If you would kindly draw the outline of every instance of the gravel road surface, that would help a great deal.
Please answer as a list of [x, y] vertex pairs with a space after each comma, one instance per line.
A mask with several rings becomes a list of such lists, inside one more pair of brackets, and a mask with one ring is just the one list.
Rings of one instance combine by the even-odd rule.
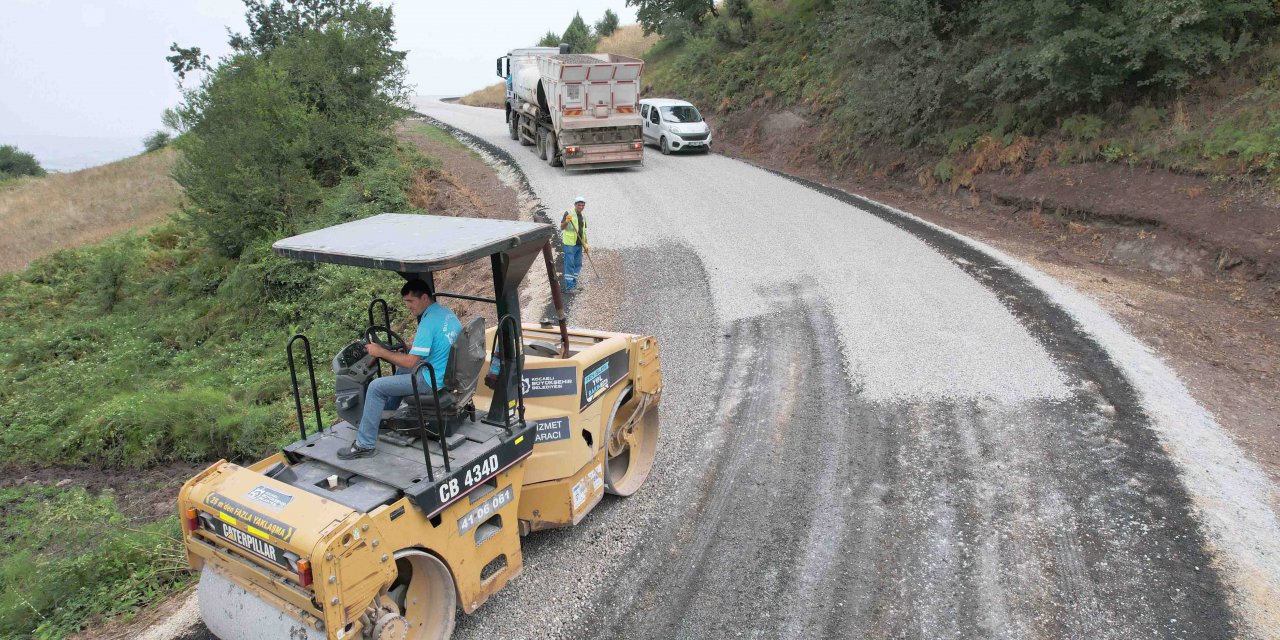
[[586, 288], [569, 302], [573, 324], [655, 334], [662, 344], [665, 381], [660, 454], [647, 488], [627, 500], [609, 500], [575, 529], [540, 533], [527, 540], [525, 573], [474, 615], [461, 620], [456, 638], [627, 637], [1199, 638], [1279, 636], [1280, 528], [1270, 507], [1276, 490], [1221, 432], [1164, 366], [1080, 296], [999, 254], [895, 211], [720, 156], [663, 156], [650, 148], [640, 169], [565, 174], [509, 138], [501, 112], [423, 99], [416, 108], [511, 155], [552, 217], [584, 195], [596, 270], [586, 265]]
[[508, 136], [502, 112], [422, 99], [415, 108], [512, 158], [554, 220], [578, 195], [585, 196], [593, 260], [584, 266], [585, 288], [568, 299], [572, 325], [657, 335], [661, 344], [665, 385], [659, 455], [647, 486], [629, 499], [607, 499], [578, 527], [526, 537], [524, 573], [473, 615], [460, 618], [455, 638], [1280, 638], [1280, 529], [1273, 509], [1275, 489], [1159, 360], [1079, 294], [999, 253], [886, 207], [719, 156], [663, 156], [650, 148], [643, 168], [573, 174], [547, 165]]

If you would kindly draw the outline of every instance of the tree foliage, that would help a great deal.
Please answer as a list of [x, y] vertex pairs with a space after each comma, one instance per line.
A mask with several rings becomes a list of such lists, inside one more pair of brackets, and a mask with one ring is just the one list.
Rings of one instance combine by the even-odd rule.
[[561, 42], [569, 44], [570, 53], [588, 53], [593, 51], [597, 40], [593, 35], [579, 13], [575, 13], [575, 17], [571, 21], [561, 38]]
[[555, 47], [559, 45], [561, 41], [560, 35], [549, 29], [541, 38], [538, 42], [536, 46], [545, 47]]
[[610, 9], [606, 9], [605, 13], [601, 19], [595, 23], [595, 32], [598, 37], [606, 37], [611, 35], [616, 31], [619, 26], [619, 18], [617, 14]]
[[145, 137], [143, 141], [144, 152], [153, 152], [168, 146], [172, 141], [172, 135], [165, 131], [157, 130]]
[[188, 132], [177, 142], [185, 153], [174, 173], [190, 201], [185, 213], [222, 255], [237, 256], [252, 243], [272, 231], [293, 228], [317, 206], [323, 189], [359, 172], [393, 147], [389, 127], [400, 117], [405, 94], [403, 52], [393, 50], [394, 36], [392, 11], [361, 0], [266, 2], [248, 1], [248, 32], [230, 37], [235, 51], [209, 71], [199, 88], [188, 93], [178, 113]]
[[1, 145], [0, 150], [0, 180], [22, 176], [31, 176], [40, 177], [46, 175], [46, 171], [42, 168], [34, 156], [11, 145]]
[[627, 6], [637, 7], [637, 20], [642, 26], [645, 35], [657, 33], [665, 37], [681, 34], [688, 31], [698, 31], [707, 17], [717, 15], [714, 0], [626, 0]]
[[918, 142], [952, 122], [974, 119], [996, 123], [1003, 131], [1037, 131], [1067, 113], [1100, 108], [1114, 102], [1173, 95], [1194, 79], [1224, 67], [1256, 44], [1260, 31], [1273, 32], [1278, 10], [1272, 0], [1084, 0], [1068, 3], [1043, 0], [840, 0], [834, 5], [831, 28], [841, 63], [852, 71], [845, 94], [848, 113], [867, 134], [897, 134], [909, 143]]

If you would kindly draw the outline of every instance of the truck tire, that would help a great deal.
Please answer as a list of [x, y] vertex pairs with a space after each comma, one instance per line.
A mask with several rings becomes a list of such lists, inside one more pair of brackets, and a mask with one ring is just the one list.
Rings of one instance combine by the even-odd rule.
[[538, 131], [536, 151], [539, 158], [543, 160], [547, 160], [546, 137], [546, 132], [539, 127]]
[[515, 113], [508, 113], [509, 133], [511, 140], [519, 140], [519, 126], [518, 115]]
[[549, 165], [553, 167], [558, 167], [562, 165], [562, 159], [559, 153], [557, 136], [553, 133], [546, 134], [546, 159]]

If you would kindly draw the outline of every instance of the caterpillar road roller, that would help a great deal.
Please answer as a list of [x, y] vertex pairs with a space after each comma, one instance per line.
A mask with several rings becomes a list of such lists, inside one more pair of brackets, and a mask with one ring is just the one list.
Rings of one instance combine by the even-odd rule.
[[[662, 389], [658, 344], [653, 337], [567, 328], [552, 261], [552, 226], [542, 223], [387, 213], [287, 238], [272, 246], [277, 255], [307, 261], [389, 270], [425, 281], [438, 299], [457, 298], [495, 305], [494, 327], [479, 316], [463, 326], [452, 347], [442, 385], [425, 358], [412, 371], [415, 391], [382, 412], [376, 455], [344, 460], [337, 452], [353, 442], [368, 384], [386, 371], [363, 347], [369, 340], [402, 352], [406, 342], [392, 329], [385, 301], [368, 303], [368, 330], [333, 356], [335, 419], [324, 425], [307, 337], [294, 335], [287, 349], [299, 427], [298, 439], [270, 457], [245, 467], [221, 460], [185, 483], [177, 500], [189, 564], [200, 573], [198, 596], [203, 621], [218, 638], [436, 639], [450, 637], [458, 608], [469, 615], [522, 571], [521, 537], [533, 531], [576, 525], [609, 493], [626, 497], [639, 489], [651, 469], [658, 438], [657, 411]], [[519, 285], [540, 255], [548, 271], [557, 319], [533, 325], [520, 322]], [[434, 273], [486, 264], [492, 270], [493, 298], [436, 290]], [[308, 383], [315, 423], [305, 420], [299, 378]]]

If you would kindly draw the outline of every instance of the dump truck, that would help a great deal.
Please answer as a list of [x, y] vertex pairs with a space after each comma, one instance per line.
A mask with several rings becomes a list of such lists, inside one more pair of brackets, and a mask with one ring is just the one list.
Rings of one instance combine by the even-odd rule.
[[[406, 214], [382, 214], [277, 241], [274, 254], [305, 261], [395, 271], [407, 279], [423, 279], [439, 301], [469, 299], [494, 310], [467, 320], [454, 342], [441, 386], [427, 358], [411, 370], [414, 393], [383, 412], [375, 456], [343, 460], [337, 451], [353, 443], [368, 383], [387, 372], [364, 348], [370, 341], [403, 353], [407, 342], [394, 330], [385, 300], [368, 302], [366, 331], [333, 355], [335, 421], [323, 421], [308, 337], [296, 334], [285, 349], [299, 428], [298, 439], [275, 454], [246, 466], [221, 460], [186, 481], [177, 499], [188, 563], [200, 573], [197, 601], [206, 627], [222, 640], [281, 638], [441, 639], [451, 636], [457, 608], [471, 614], [522, 571], [521, 538], [531, 532], [579, 524], [607, 493], [626, 497], [639, 489], [650, 472], [658, 442], [658, 409], [662, 388], [658, 343], [650, 336], [568, 328], [561, 303], [550, 243], [556, 229], [543, 223]], [[548, 272], [556, 320], [537, 324], [521, 323], [519, 285], [540, 254]], [[481, 264], [492, 270], [493, 296], [438, 291], [433, 273]], [[304, 388], [309, 390], [314, 427], [304, 413]]]
[[506, 118], [511, 139], [533, 148], [539, 157], [553, 166], [564, 166], [566, 170], [640, 166], [643, 162], [642, 121], [639, 114], [638, 99], [643, 60], [611, 53], [569, 54], [566, 45], [558, 47], [535, 47], [514, 49], [496, 60], [497, 74], [506, 80]]

